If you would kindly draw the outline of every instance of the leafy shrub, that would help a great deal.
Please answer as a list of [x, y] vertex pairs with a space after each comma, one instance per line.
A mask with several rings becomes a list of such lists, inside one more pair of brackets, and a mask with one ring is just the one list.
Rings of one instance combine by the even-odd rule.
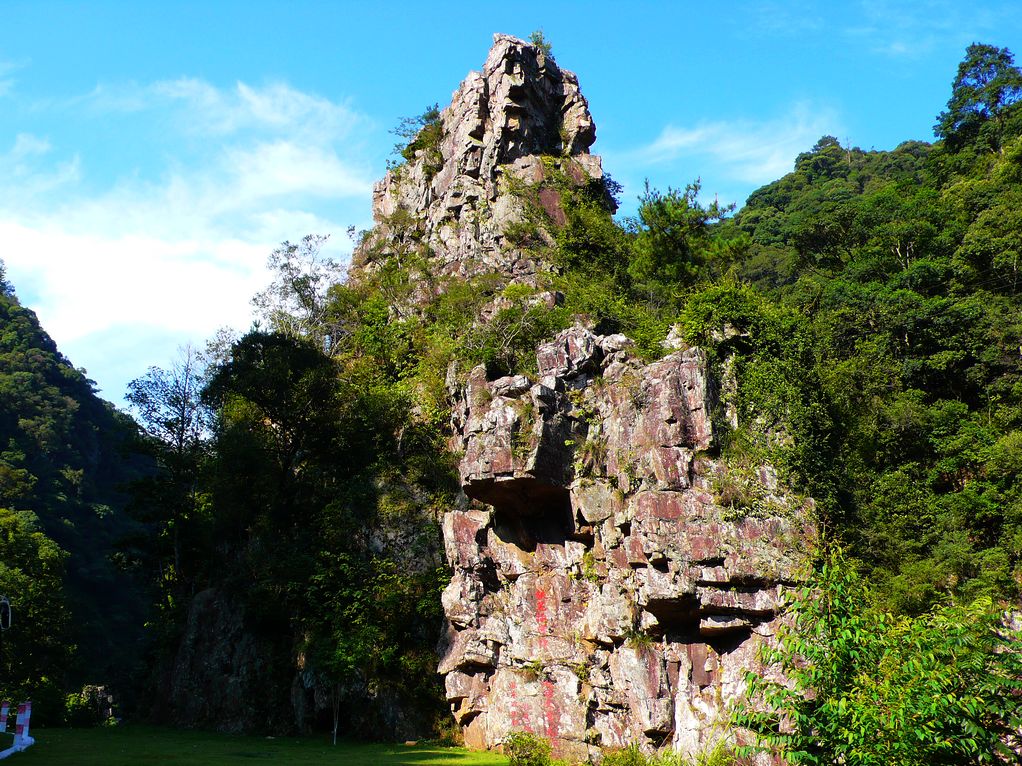
[[72, 692], [66, 696], [64, 714], [65, 724], [72, 727], [90, 727], [115, 722], [115, 718], [109, 717], [104, 713], [111, 707], [103, 687], [87, 686], [79, 692]]
[[602, 766], [649, 766], [650, 762], [650, 757], [642, 753], [639, 749], [637, 745], [633, 744], [625, 748], [617, 750], [611, 750], [605, 751], [602, 762]]
[[508, 758], [509, 766], [550, 766], [552, 762], [551, 757], [551, 745], [547, 739], [528, 732], [512, 732], [504, 741], [504, 753]]
[[734, 766], [737, 762], [733, 751], [722, 743], [718, 743], [712, 750], [697, 755], [691, 758], [670, 749], [664, 750], [652, 755], [645, 755], [634, 743], [623, 749], [605, 751], [601, 766]]
[[795, 593], [790, 612], [792, 622], [780, 635], [780, 644], [764, 652], [763, 660], [784, 672], [791, 685], [776, 683], [749, 672], [750, 700], [737, 713], [733, 722], [756, 733], [761, 750], [771, 750], [793, 764], [835, 765], [847, 764], [912, 766], [1017, 762], [1004, 742], [1014, 740], [1022, 722], [1022, 657], [1019, 631], [1004, 626], [1004, 613], [987, 599], [972, 604], [938, 607], [918, 617], [898, 617], [872, 606], [873, 596], [839, 551], [830, 554], [813, 582]]

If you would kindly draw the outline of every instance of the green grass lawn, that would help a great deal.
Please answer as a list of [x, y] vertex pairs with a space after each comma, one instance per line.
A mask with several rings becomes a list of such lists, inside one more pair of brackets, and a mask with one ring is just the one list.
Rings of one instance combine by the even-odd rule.
[[[159, 727], [125, 725], [116, 727], [88, 729], [32, 729], [36, 744], [24, 752], [12, 756], [3, 762], [5, 766], [142, 766], [148, 764], [172, 764], [176, 766], [255, 766], [259, 764], [284, 764], [296, 766], [318, 766], [326, 764], [343, 764], [347, 766], [506, 766], [507, 760], [498, 754], [435, 746], [415, 746], [370, 744], [343, 742], [333, 747], [327, 736], [289, 737], [272, 738], [208, 733]], [[11, 737], [0, 735], [0, 750], [10, 746]]]

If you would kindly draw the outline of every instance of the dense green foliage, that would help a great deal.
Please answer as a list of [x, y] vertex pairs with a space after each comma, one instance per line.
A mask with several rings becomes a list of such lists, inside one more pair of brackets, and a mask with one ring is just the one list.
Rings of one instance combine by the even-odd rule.
[[391, 326], [388, 309], [375, 289], [354, 289], [319, 281], [315, 256], [321, 240], [307, 239], [299, 248], [283, 247], [276, 253], [277, 280], [256, 301], [268, 325], [207, 354], [168, 370], [152, 370], [132, 385], [131, 396], [162, 469], [146, 489], [153, 535], [149, 553], [162, 616], [152, 624], [161, 639], [157, 669], [173, 662], [193, 594], [214, 588], [242, 607], [246, 629], [268, 647], [264, 716], [267, 729], [288, 730], [313, 724], [310, 714], [278, 704], [296, 681], [334, 697], [334, 726], [370, 728], [374, 711], [363, 702], [367, 689], [394, 696], [398, 704], [427, 720], [442, 713], [434, 647], [440, 626], [439, 592], [443, 584], [436, 513], [452, 503], [452, 466], [436, 430], [412, 417], [413, 400], [403, 378], [412, 361], [404, 333]]
[[40, 720], [57, 720], [61, 714], [63, 691], [91, 681], [124, 681], [135, 672], [144, 613], [144, 599], [118, 562], [124, 560], [118, 543], [135, 528], [123, 510], [127, 500], [125, 486], [145, 465], [125, 454], [134, 430], [130, 420], [96, 397], [90, 381], [63, 358], [32, 312], [22, 307], [0, 270], [0, 538], [0, 591], [11, 599], [16, 627], [4, 634], [0, 696], [20, 697], [33, 692], [42, 703], [37, 706]]
[[749, 672], [750, 695], [759, 705], [741, 710], [733, 722], [756, 732], [762, 746], [793, 764], [875, 766], [923, 766], [1011, 762], [1015, 756], [1007, 745], [1022, 724], [1022, 633], [1005, 625], [1003, 613], [991, 608], [989, 598], [971, 604], [938, 607], [917, 617], [899, 617], [877, 607], [867, 585], [836, 553], [823, 564], [816, 578], [796, 593], [789, 610], [792, 622], [784, 628], [778, 645], [765, 653], [764, 660], [782, 670], [789, 683], [781, 683]]
[[[1014, 596], [1020, 584], [1019, 476], [1013, 450], [1020, 425], [1018, 339], [1022, 325], [1017, 290], [1019, 163], [1022, 153], [1020, 135], [1007, 133], [1001, 154], [972, 143], [957, 149], [909, 142], [888, 153], [844, 148], [828, 136], [798, 159], [795, 172], [755, 193], [734, 223], [753, 240], [746, 257], [735, 266], [735, 279], [749, 285], [769, 312], [784, 311], [794, 322], [776, 350], [740, 349], [740, 364], [769, 365], [780, 355], [802, 359], [801, 367], [773, 371], [773, 386], [795, 386], [800, 398], [816, 397], [813, 418], [786, 418], [794, 444], [814, 444], [811, 454], [784, 456], [806, 488], [820, 501], [824, 517], [879, 582], [883, 595], [896, 609], [918, 611], [947, 596]], [[717, 303], [714, 317], [749, 332], [753, 344], [762, 333], [746, 305], [725, 309]], [[741, 375], [744, 401], [778, 415], [785, 414], [749, 381]]]
[[74, 648], [69, 635], [69, 618], [64, 595], [64, 568], [66, 554], [40, 530], [34, 513], [0, 509], [0, 594], [10, 594], [14, 597], [11, 629], [0, 635], [0, 698], [22, 700], [34, 697], [43, 701], [42, 719], [59, 720], [62, 696], [61, 688], [73, 657]]

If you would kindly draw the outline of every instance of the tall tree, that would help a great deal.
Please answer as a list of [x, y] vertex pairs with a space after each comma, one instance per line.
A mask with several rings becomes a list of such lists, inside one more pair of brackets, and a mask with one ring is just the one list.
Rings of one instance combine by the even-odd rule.
[[648, 182], [640, 201], [637, 220], [632, 222], [635, 232], [629, 274], [639, 282], [654, 281], [669, 284], [687, 284], [692, 282], [706, 257], [710, 235], [710, 224], [723, 218], [734, 209], [734, 205], [721, 205], [715, 200], [708, 206], [703, 206], [698, 200], [701, 183], [697, 180], [680, 191], [670, 188], [664, 193], [650, 188]]
[[138, 483], [144, 520], [160, 527], [159, 537], [169, 539], [173, 560], [173, 579], [180, 580], [183, 576], [183, 528], [192, 522], [198, 506], [198, 478], [210, 422], [210, 412], [199, 396], [204, 384], [204, 364], [202, 358], [190, 345], [181, 350], [179, 359], [167, 369], [152, 367], [141, 377], [129, 383], [126, 399], [138, 417], [148, 451], [156, 458], [159, 469], [157, 473]]
[[965, 58], [959, 65], [956, 77], [952, 84], [952, 94], [947, 109], [939, 114], [937, 123], [934, 127], [935, 134], [956, 148], [977, 137], [984, 138], [992, 150], [1001, 151], [1010, 119], [1017, 111], [1016, 106], [1022, 98], [1022, 72], [1015, 66], [1012, 53], [1006, 48], [998, 48], [984, 44], [974, 43], [967, 48]]
[[325, 352], [331, 353], [336, 345], [336, 329], [328, 319], [328, 292], [330, 287], [342, 281], [342, 269], [336, 261], [323, 255], [322, 250], [329, 237], [320, 235], [307, 235], [298, 243], [284, 242], [270, 254], [268, 264], [274, 275], [272, 284], [254, 297], [252, 303], [269, 330], [298, 338], [308, 339]]

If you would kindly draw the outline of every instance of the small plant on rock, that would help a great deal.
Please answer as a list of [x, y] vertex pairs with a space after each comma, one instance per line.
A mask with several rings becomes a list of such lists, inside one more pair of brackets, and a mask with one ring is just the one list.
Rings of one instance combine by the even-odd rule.
[[634, 626], [626, 632], [625, 637], [626, 643], [632, 648], [641, 651], [646, 649], [652, 646], [654, 642], [654, 638], [649, 634]]
[[588, 550], [583, 553], [580, 567], [581, 571], [581, 578], [594, 584], [598, 584], [600, 580], [599, 573], [597, 567], [597, 560], [595, 555], [592, 550]]
[[542, 29], [537, 29], [530, 34], [529, 38], [529, 42], [543, 53], [547, 57], [552, 57], [552, 48], [551, 43], [546, 39]]
[[431, 178], [442, 166], [443, 160], [440, 149], [440, 144], [443, 138], [443, 127], [439, 105], [434, 103], [418, 116], [403, 118], [397, 127], [392, 132], [402, 140], [394, 146], [394, 152], [408, 162], [414, 161], [419, 151], [423, 151], [424, 167], [427, 178]]

